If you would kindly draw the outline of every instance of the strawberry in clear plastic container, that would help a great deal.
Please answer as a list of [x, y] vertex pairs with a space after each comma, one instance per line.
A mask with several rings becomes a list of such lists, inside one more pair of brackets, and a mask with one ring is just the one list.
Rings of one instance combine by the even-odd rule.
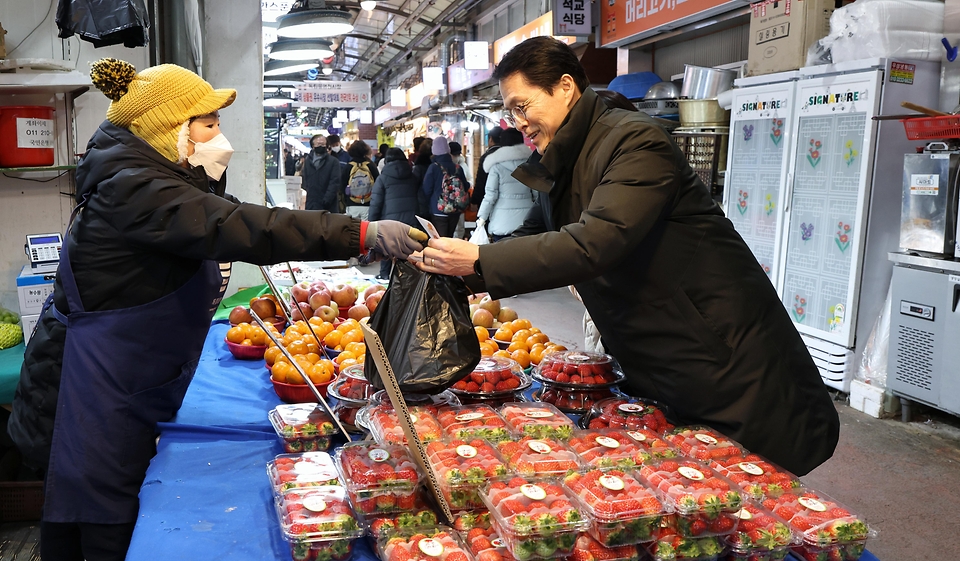
[[861, 518], [825, 494], [811, 489], [799, 488], [786, 493], [775, 499], [771, 498], [764, 501], [763, 506], [785, 520], [793, 530], [801, 534], [802, 544], [797, 548], [804, 558], [834, 558], [852, 561], [858, 559], [863, 552], [867, 538], [875, 534]]
[[610, 547], [648, 542], [654, 540], [662, 518], [667, 509], [657, 493], [630, 475], [620, 470], [603, 471], [595, 469], [582, 473], [571, 473], [564, 478], [564, 485], [576, 495], [580, 505], [591, 515], [591, 524], [588, 530], [589, 534], [601, 544]]
[[500, 407], [500, 414], [505, 418], [508, 425], [515, 432], [523, 436], [530, 436], [536, 438], [553, 438], [564, 441], [571, 439], [575, 427], [573, 423], [567, 416], [552, 405], [541, 403], [511, 403]]
[[345, 489], [340, 486], [326, 486], [328, 487], [297, 488], [286, 491], [276, 502], [276, 507], [284, 537], [289, 540], [328, 541], [356, 538], [364, 534], [356, 516], [347, 499]]
[[590, 523], [573, 503], [575, 499], [569, 490], [565, 489], [559, 480], [549, 479], [526, 478], [517, 476], [506, 482], [497, 480], [485, 487], [482, 498], [492, 516], [494, 529], [503, 539], [508, 550], [518, 561], [564, 557], [571, 554], [578, 533], [586, 529]]
[[456, 530], [462, 534], [475, 528], [486, 529], [491, 528], [490, 515], [488, 510], [485, 508], [469, 511], [465, 511], [454, 513], [453, 526]]
[[[365, 424], [361, 419], [369, 419], [367, 423], [374, 438], [378, 443], [403, 445], [407, 444], [406, 437], [400, 424], [396, 412], [385, 404], [375, 405], [371, 404], [358, 414], [358, 423]], [[425, 408], [411, 406], [408, 410], [416, 432], [421, 441], [426, 443], [438, 440], [442, 437], [442, 429], [439, 423], [430, 411]]]
[[324, 451], [329, 449], [332, 435], [338, 432], [331, 418], [318, 404], [281, 404], [269, 412], [268, 417], [278, 436], [283, 440], [285, 452], [294, 453], [317, 451]]
[[[447, 390], [435, 395], [425, 394], [403, 394], [404, 401], [408, 408], [416, 407], [427, 411], [435, 417], [441, 407], [448, 406], [456, 406], [461, 404], [458, 397], [453, 393]], [[391, 411], [394, 409], [391, 401], [385, 390], [380, 390], [373, 394], [370, 399], [370, 405], [380, 405], [385, 409]]]
[[505, 420], [492, 408], [486, 405], [480, 405], [455, 406], [443, 407], [438, 410], [437, 418], [446, 435], [453, 438], [464, 439], [470, 439], [481, 438], [493, 442], [497, 442], [510, 439], [514, 436], [506, 426]]
[[423, 529], [436, 527], [438, 523], [437, 515], [431, 510], [424, 508], [418, 510], [385, 516], [378, 516], [365, 521], [370, 536], [375, 541], [389, 534], [412, 535]]
[[486, 529], [480, 528], [475, 528], [469, 531], [465, 534], [461, 534], [477, 561], [514, 561], [515, 557], [507, 549], [505, 545], [505, 540], [498, 535], [494, 529], [491, 527]]
[[[645, 435], [642, 443], [629, 436], [626, 430], [619, 429], [576, 430], [569, 444], [588, 465], [603, 469], [618, 467], [627, 469], [637, 467], [654, 456], [648, 449], [656, 450], [660, 453], [676, 453], [666, 442], [654, 435], [649, 440]], [[658, 448], [652, 448], [656, 438]]]
[[713, 561], [719, 558], [724, 548], [720, 538], [713, 536], [695, 538], [679, 535], [673, 528], [661, 528], [655, 541], [645, 546], [651, 557], [655, 561]]
[[712, 462], [711, 466], [736, 484], [751, 498], [758, 501], [762, 501], [768, 497], [775, 498], [780, 496], [785, 492], [801, 487], [801, 483], [797, 477], [762, 457], [756, 454], [744, 453], [743, 455], [730, 457]]
[[453, 392], [464, 397], [479, 395], [487, 397], [491, 397], [508, 394], [524, 389], [530, 386], [531, 381], [517, 361], [504, 357], [493, 356], [482, 358], [471, 374], [457, 382], [449, 389]]
[[378, 558], [383, 561], [472, 561], [472, 556], [455, 531], [445, 526], [438, 526], [434, 528], [424, 529], [418, 533], [408, 537], [388, 534], [377, 541]]
[[746, 453], [745, 449], [737, 442], [709, 427], [703, 426], [687, 426], [674, 429], [664, 436], [682, 455], [705, 462], [715, 461], [720, 462], [728, 458], [741, 456]]
[[576, 390], [565, 387], [542, 382], [542, 388], [534, 394], [534, 400], [554, 405], [561, 411], [568, 413], [580, 414], [588, 412], [596, 402], [615, 396], [613, 387], [590, 389], [580, 389]]
[[498, 449], [506, 461], [510, 469], [522, 476], [545, 475], [563, 475], [570, 471], [580, 470], [581, 464], [576, 453], [560, 441], [548, 438], [538, 439], [531, 437], [523, 437], [517, 442], [511, 441], [499, 442]]
[[341, 484], [333, 459], [325, 452], [308, 452], [300, 454], [287, 454], [279, 455], [267, 464], [267, 472], [272, 482], [275, 493], [279, 495], [290, 489], [302, 487], [321, 487]]
[[675, 514], [665, 517], [665, 522], [683, 537], [698, 537], [729, 534], [735, 530], [737, 519], [734, 514], [741, 508], [743, 501], [742, 493], [734, 484], [711, 468], [689, 458], [668, 459], [646, 463], [640, 469], [641, 481], [659, 490]]
[[480, 488], [491, 479], [504, 478], [508, 473], [508, 469], [499, 453], [486, 441], [478, 439], [470, 441], [455, 439], [431, 442], [427, 447], [428, 461], [439, 482], [440, 490], [453, 510], [463, 510], [476, 509], [484, 507], [479, 495]]
[[797, 540], [786, 522], [766, 509], [748, 500], [736, 514], [739, 519], [737, 530], [733, 533], [724, 537], [724, 542], [730, 549], [728, 556], [728, 561], [779, 561], [788, 555], [790, 546]]
[[636, 545], [626, 545], [607, 548], [587, 534], [581, 534], [577, 537], [571, 561], [639, 561], [640, 557], [640, 551]]
[[336, 455], [336, 463], [343, 476], [349, 497], [355, 507], [363, 514], [388, 513], [410, 510], [415, 507], [422, 479], [420, 472], [413, 459], [405, 448], [395, 445], [383, 445], [368, 443], [350, 443], [340, 448]]
[[326, 541], [316, 542], [300, 540], [291, 542], [291, 556], [294, 561], [343, 561], [351, 557], [353, 540], [349, 539]]
[[604, 387], [616, 384], [623, 380], [624, 375], [617, 361], [611, 355], [582, 351], [561, 351], [544, 355], [534, 371], [533, 377], [539, 381], [574, 389]]
[[359, 364], [345, 368], [341, 371], [339, 376], [332, 382], [328, 388], [328, 393], [334, 398], [356, 404], [364, 404], [368, 403], [370, 398], [376, 391], [373, 387], [366, 379], [364, 375], [364, 366]]
[[596, 429], [605, 428], [648, 429], [658, 434], [662, 434], [674, 428], [660, 408], [650, 400], [622, 397], [615, 397], [600, 401], [594, 404], [589, 414], [584, 416], [583, 420], [586, 424], [586, 428]]

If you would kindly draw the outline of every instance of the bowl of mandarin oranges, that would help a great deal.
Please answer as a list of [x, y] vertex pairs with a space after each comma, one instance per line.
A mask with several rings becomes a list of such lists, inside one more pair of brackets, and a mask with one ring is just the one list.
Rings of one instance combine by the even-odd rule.
[[564, 346], [551, 341], [549, 337], [527, 319], [520, 318], [512, 321], [502, 323], [495, 330], [479, 326], [474, 327], [481, 345], [481, 356], [492, 356], [510, 358], [516, 361], [524, 370], [539, 363], [545, 354], [566, 350]]
[[225, 340], [228, 349], [233, 356], [240, 360], [258, 360], [262, 359], [267, 348], [267, 341], [268, 339], [264, 330], [257, 325], [253, 325], [242, 321], [241, 323], [231, 326], [226, 333]]
[[282, 334], [277, 333], [277, 339], [300, 368], [295, 367], [279, 347], [269, 340], [263, 358], [278, 396], [285, 402], [298, 403], [317, 401], [303, 377], [307, 376], [317, 388], [322, 396], [327, 397], [327, 388], [337, 377], [340, 369], [365, 362], [366, 350], [359, 324], [356, 320], [348, 319], [335, 326], [316, 317], [308, 320], [300, 320], [287, 327]]

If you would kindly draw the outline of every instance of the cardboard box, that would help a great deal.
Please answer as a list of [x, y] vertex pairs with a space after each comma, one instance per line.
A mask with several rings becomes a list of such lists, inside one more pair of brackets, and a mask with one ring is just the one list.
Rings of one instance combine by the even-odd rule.
[[29, 265], [25, 265], [16, 280], [21, 315], [39, 314], [48, 296], [54, 291], [55, 273], [33, 274]]
[[829, 19], [835, 8], [835, 0], [764, 0], [751, 5], [750, 34], [747, 74], [752, 76], [784, 71], [795, 70], [804, 66], [808, 49], [814, 43], [829, 33]]
[[21, 324], [24, 337], [24, 344], [28, 343], [33, 333], [35, 327], [39, 319], [39, 314], [34, 314], [30, 315], [21, 315]]

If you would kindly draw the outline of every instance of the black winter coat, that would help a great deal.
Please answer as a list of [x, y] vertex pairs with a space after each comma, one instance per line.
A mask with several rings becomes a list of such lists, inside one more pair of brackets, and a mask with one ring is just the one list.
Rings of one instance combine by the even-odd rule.
[[369, 215], [368, 219], [372, 221], [386, 219], [397, 220], [419, 228], [419, 222], [415, 219], [419, 208], [419, 199], [420, 183], [414, 175], [407, 160], [400, 160], [386, 163], [381, 173], [374, 184], [371, 196]]
[[302, 186], [306, 191], [306, 198], [305, 209], [310, 210], [326, 210], [330, 212], [339, 212], [339, 191], [341, 183], [342, 166], [336, 157], [328, 153], [321, 156], [316, 156], [311, 152], [305, 156], [301, 172]]
[[[203, 260], [245, 261], [257, 264], [270, 264], [290, 260], [346, 259], [360, 254], [360, 221], [344, 215], [292, 210], [240, 203], [211, 186], [202, 168], [186, 169], [171, 162], [126, 129], [104, 122], [89, 142], [77, 170], [77, 203], [87, 196], [87, 207], [77, 216], [65, 240], [85, 310], [96, 311], [126, 308], [151, 302], [177, 290], [197, 272]], [[65, 336], [64, 327], [48, 309], [42, 316], [27, 347], [8, 428], [27, 465], [45, 471], [49, 457]], [[55, 284], [54, 305], [64, 313], [70, 313], [59, 278]], [[152, 333], [148, 324], [142, 332], [130, 336], [156, 337], [162, 345], [162, 334]]]
[[706, 423], [797, 474], [805, 474], [832, 456], [839, 437], [839, 417], [814, 363], [769, 280], [740, 236], [723, 214], [667, 133], [642, 113], [608, 108], [589, 87], [564, 121], [538, 163], [526, 162], [513, 175], [540, 193], [540, 205], [548, 232], [479, 246], [484, 283], [493, 298], [574, 284], [601, 334], [606, 350], [619, 360], [627, 375], [623, 388], [632, 395], [648, 397], [670, 405], [682, 424]]

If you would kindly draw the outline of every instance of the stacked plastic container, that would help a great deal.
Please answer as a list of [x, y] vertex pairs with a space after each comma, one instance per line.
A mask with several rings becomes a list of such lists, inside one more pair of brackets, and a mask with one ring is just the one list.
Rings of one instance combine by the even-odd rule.
[[589, 412], [581, 417], [581, 427], [595, 429], [606, 428], [620, 428], [633, 430], [642, 429], [650, 430], [658, 434], [662, 434], [675, 428], [668, 420], [662, 408], [655, 402], [648, 400], [621, 396], [607, 399], [595, 403]]
[[333, 460], [327, 452], [307, 452], [298, 454], [284, 454], [267, 463], [267, 473], [276, 495], [280, 496], [286, 491], [294, 488], [321, 487], [340, 484], [339, 476]]
[[545, 403], [527, 403], [507, 403], [499, 409], [509, 428], [519, 435], [537, 438], [552, 438], [563, 441], [567, 441], [572, 437], [575, 426], [567, 416], [552, 405]]
[[513, 431], [507, 428], [505, 420], [490, 406], [483, 404], [474, 404], [474, 405], [441, 407], [436, 415], [446, 437], [468, 440], [479, 438], [494, 442], [514, 439]]
[[276, 499], [276, 508], [283, 536], [290, 543], [293, 558], [298, 561], [324, 557], [339, 560], [346, 559], [351, 553], [353, 540], [363, 535], [364, 531], [359, 524], [356, 515], [347, 498], [345, 487], [340, 486], [317, 487], [289, 489]]
[[320, 405], [313, 403], [303, 404], [282, 404], [269, 412], [268, 417], [283, 445], [286, 452], [294, 453], [314, 451], [325, 451], [329, 449], [331, 441], [331, 436], [337, 433], [336, 425]]
[[422, 528], [418, 533], [412, 536], [400, 536], [389, 533], [378, 539], [377, 546], [378, 557], [382, 561], [408, 561], [420, 559], [434, 561], [470, 561], [472, 557], [467, 547], [456, 532], [446, 526], [437, 526], [433, 528]]
[[595, 469], [582, 473], [569, 474], [564, 480], [564, 485], [576, 495], [577, 503], [590, 517], [589, 535], [603, 546], [611, 547], [651, 542], [656, 538], [663, 518], [669, 511], [660, 494], [639, 481], [630, 473], [618, 470], [606, 471]]
[[526, 436], [517, 441], [504, 441], [499, 443], [498, 449], [507, 463], [508, 468], [518, 475], [525, 476], [562, 476], [571, 471], [575, 471], [581, 468], [582, 464], [579, 455], [563, 442], [555, 439], [547, 438], [535, 438]]
[[794, 550], [804, 559], [836, 559], [846, 561], [856, 561], [863, 553], [867, 539], [875, 534], [860, 517], [824, 493], [810, 489], [800, 488], [783, 493], [779, 498], [764, 501], [765, 506], [771, 507], [772, 512], [787, 522], [794, 531], [800, 534], [799, 543]]
[[356, 414], [369, 403], [371, 397], [376, 391], [364, 377], [364, 366], [360, 364], [343, 369], [337, 379], [332, 382], [328, 388], [328, 394], [336, 400], [333, 410], [348, 431], [355, 432], [363, 432], [356, 425]]
[[495, 407], [509, 402], [523, 401], [522, 392], [531, 385], [531, 380], [516, 360], [504, 357], [483, 357], [471, 374], [454, 384], [450, 389], [465, 404], [483, 403]]
[[481, 488], [490, 481], [503, 479], [509, 475], [509, 471], [502, 457], [489, 442], [479, 439], [468, 441], [457, 439], [447, 439], [427, 444], [427, 454], [430, 465], [438, 481], [439, 491], [444, 496], [452, 510], [459, 511], [483, 508], [480, 493]]
[[578, 414], [586, 413], [595, 402], [615, 396], [615, 389], [624, 378], [624, 374], [617, 361], [610, 355], [580, 351], [562, 351], [544, 355], [533, 371], [533, 378], [542, 383], [542, 388], [535, 397], [540, 401], [553, 404], [562, 411]]
[[336, 463], [352, 503], [357, 511], [363, 516], [380, 515], [399, 512], [412, 511], [422, 505], [420, 494], [423, 478], [416, 464], [405, 448], [395, 445], [385, 445], [370, 443], [352, 443], [341, 447], [336, 454]]
[[588, 465], [603, 469], [615, 468], [633, 469], [652, 459], [675, 457], [679, 455], [675, 449], [652, 431], [640, 430], [629, 431], [622, 429], [589, 429], [575, 431], [569, 444]]

